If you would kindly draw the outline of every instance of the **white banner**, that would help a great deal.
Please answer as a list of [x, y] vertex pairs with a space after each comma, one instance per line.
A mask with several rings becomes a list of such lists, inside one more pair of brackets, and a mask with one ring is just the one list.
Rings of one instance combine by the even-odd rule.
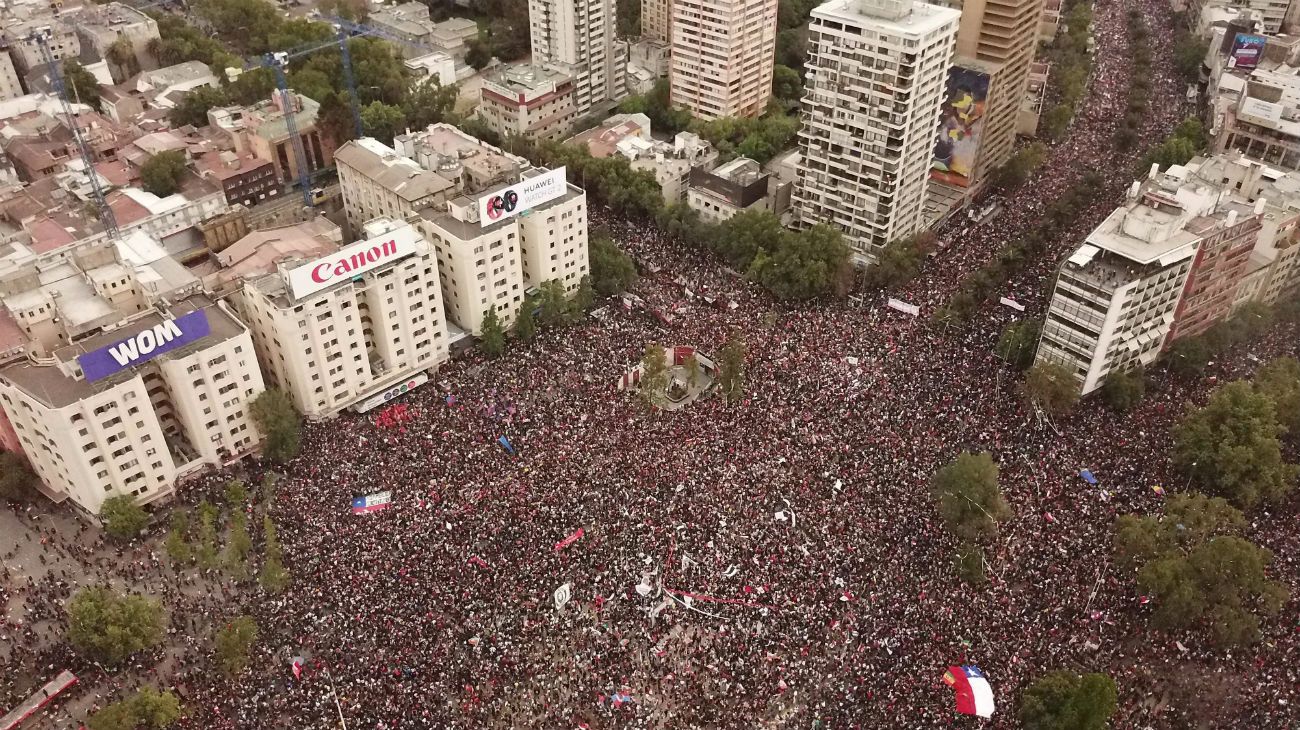
[[415, 242], [420, 236], [414, 228], [407, 226], [375, 238], [355, 243], [327, 256], [315, 260], [288, 271], [288, 281], [293, 298], [298, 299], [331, 286], [337, 283], [358, 277], [365, 272], [400, 259], [415, 252]]
[[571, 583], [566, 583], [555, 590], [553, 597], [557, 610], [562, 610], [566, 604], [571, 600]]
[[1000, 302], [1001, 304], [1012, 308], [1023, 313], [1025, 310], [1025, 306], [1012, 299], [1005, 297], [1001, 297]]
[[907, 303], [894, 298], [889, 298], [887, 302], [887, 306], [896, 310], [915, 316], [919, 316], [920, 310], [919, 306]]
[[563, 195], [567, 189], [566, 167], [561, 167], [521, 181], [497, 192], [483, 196], [478, 201], [480, 225], [485, 227], [526, 212], [532, 208], [555, 199]]

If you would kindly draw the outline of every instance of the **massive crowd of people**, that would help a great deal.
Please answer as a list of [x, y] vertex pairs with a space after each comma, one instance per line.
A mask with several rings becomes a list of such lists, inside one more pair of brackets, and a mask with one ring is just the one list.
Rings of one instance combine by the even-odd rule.
[[[333, 728], [342, 717], [350, 728], [846, 728], [1011, 727], [1020, 691], [1049, 670], [1102, 671], [1114, 677], [1121, 694], [1115, 727], [1283, 728], [1300, 723], [1300, 636], [1294, 599], [1253, 648], [1216, 651], [1197, 634], [1167, 635], [1151, 630], [1132, 577], [1111, 564], [1110, 530], [1117, 514], [1158, 512], [1164, 498], [1186, 486], [1168, 464], [1171, 425], [1209, 383], [1158, 376], [1137, 412], [1121, 418], [1093, 403], [1055, 424], [1024, 405], [1015, 376], [990, 350], [1010, 311], [992, 306], [970, 326], [945, 332], [895, 310], [839, 304], [786, 309], [703, 254], [604, 212], [599, 217], [650, 274], [635, 289], [645, 306], [551, 331], [493, 361], [458, 359], [406, 399], [402, 419], [351, 414], [305, 429], [302, 454], [285, 467], [270, 505], [293, 583], [280, 597], [249, 590], [201, 592], [141, 550], [124, 558], [135, 577], [167, 600], [173, 633], [196, 648], [156, 673], [186, 699], [186, 729]], [[1098, 2], [1095, 91], [1044, 170], [987, 225], [955, 231], [908, 295], [926, 309], [944, 303], [963, 273], [984, 262], [1086, 169], [1104, 174], [1112, 193], [1128, 182], [1132, 161], [1102, 160], [1126, 93], [1124, 3]], [[966, 586], [953, 571], [955, 541], [939, 520], [928, 487], [934, 471], [963, 450], [992, 452], [1013, 513], [987, 551], [988, 584]], [[651, 342], [691, 345], [715, 354], [733, 331], [743, 334], [748, 352], [744, 400], [705, 399], [673, 413], [653, 411], [615, 385]], [[261, 630], [248, 670], [229, 680], [201, 658], [205, 618], [243, 613], [254, 615]], [[1277, 579], [1300, 583], [1295, 504], [1252, 516], [1251, 538], [1275, 551]], [[941, 675], [955, 663], [977, 664], [990, 679], [1000, 709], [989, 722], [959, 717]], [[1298, 349], [1293, 327], [1251, 344], [1211, 367], [1217, 379], [1246, 376], [1257, 360]], [[1014, 281], [1017, 298], [1039, 308], [1054, 261], [1043, 260]], [[68, 591], [53, 579], [16, 588], [50, 611]], [[1174, 103], [1151, 105], [1147, 144], [1160, 137], [1180, 115]], [[217, 497], [230, 474], [212, 474], [184, 489], [185, 502]], [[353, 515], [352, 499], [387, 490], [393, 498], [386, 510]], [[1080, 213], [1080, 227], [1108, 212], [1112, 197]], [[76, 661], [60, 646], [37, 657], [53, 666]], [[1179, 90], [1157, 52], [1158, 88]], [[1138, 1], [1153, 20], [1165, 18], [1161, 0]], [[1101, 482], [1093, 487], [1078, 476], [1086, 467]], [[290, 663], [301, 655], [306, 665], [296, 679]]]

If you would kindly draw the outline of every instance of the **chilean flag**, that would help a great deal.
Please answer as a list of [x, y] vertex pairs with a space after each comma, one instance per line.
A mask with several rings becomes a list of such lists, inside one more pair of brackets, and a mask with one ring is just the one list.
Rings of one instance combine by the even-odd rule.
[[956, 708], [959, 713], [976, 715], [986, 718], [990, 717], [995, 709], [993, 694], [990, 686], [980, 669], [972, 664], [965, 666], [950, 666], [943, 678], [945, 683], [954, 688], [956, 695]]
[[376, 494], [354, 498], [351, 503], [353, 514], [365, 514], [386, 509], [391, 504], [391, 492], [386, 491]]

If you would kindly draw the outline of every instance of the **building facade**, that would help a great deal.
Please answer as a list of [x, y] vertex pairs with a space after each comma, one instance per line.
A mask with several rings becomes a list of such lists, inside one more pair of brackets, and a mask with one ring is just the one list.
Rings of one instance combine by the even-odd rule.
[[670, 77], [672, 104], [689, 110], [694, 116], [707, 120], [723, 117], [752, 117], [764, 112], [771, 97], [777, 26], [777, 0], [674, 0], [671, 5], [670, 36], [671, 40]]
[[793, 224], [801, 228], [825, 222], [841, 229], [859, 261], [872, 261], [879, 248], [894, 239], [910, 235], [922, 227], [934, 140], [960, 16], [959, 11], [907, 0], [833, 0], [813, 10], [809, 31], [808, 78], [802, 108], [803, 125], [799, 133], [800, 161], [792, 197]]
[[12, 99], [25, 95], [24, 94], [15, 66], [8, 49], [8, 44], [0, 38], [0, 101]]
[[556, 140], [566, 135], [578, 117], [573, 79], [563, 72], [529, 64], [502, 67], [485, 75], [480, 90], [480, 102], [477, 112], [487, 125], [504, 139], [515, 134], [535, 139]]
[[711, 170], [699, 166], [691, 171], [686, 201], [689, 207], [699, 214], [701, 221], [708, 223], [720, 223], [745, 210], [770, 210], [779, 215], [782, 211], [773, 210], [774, 196], [768, 194], [772, 181], [772, 176], [764, 171], [756, 161], [741, 157]]
[[529, 11], [532, 63], [552, 67], [574, 78], [574, 102], [578, 118], [586, 116], [598, 108], [617, 101], [626, 95], [625, 71], [627, 52], [626, 45], [616, 39], [615, 1], [611, 0], [529, 0]]
[[672, 4], [671, 0], [641, 0], [641, 39], [667, 43], [670, 39]]
[[395, 150], [372, 138], [363, 138], [345, 143], [335, 155], [346, 219], [352, 231], [360, 231], [363, 224], [372, 219], [383, 217], [401, 220], [422, 208], [445, 201], [454, 190], [453, 182], [425, 169], [412, 159], [399, 155]]

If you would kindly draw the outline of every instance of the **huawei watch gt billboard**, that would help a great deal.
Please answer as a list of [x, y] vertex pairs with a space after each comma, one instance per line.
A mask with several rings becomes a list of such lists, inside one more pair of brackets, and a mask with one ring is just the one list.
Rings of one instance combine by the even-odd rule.
[[558, 198], [566, 192], [566, 167], [561, 167], [537, 176], [529, 178], [497, 192], [483, 196], [478, 200], [480, 224], [484, 227], [523, 213], [536, 206]]
[[96, 381], [152, 359], [167, 352], [180, 348], [210, 334], [210, 325], [204, 310], [198, 310], [177, 318], [167, 320], [102, 348], [80, 355], [77, 360], [87, 381]]

